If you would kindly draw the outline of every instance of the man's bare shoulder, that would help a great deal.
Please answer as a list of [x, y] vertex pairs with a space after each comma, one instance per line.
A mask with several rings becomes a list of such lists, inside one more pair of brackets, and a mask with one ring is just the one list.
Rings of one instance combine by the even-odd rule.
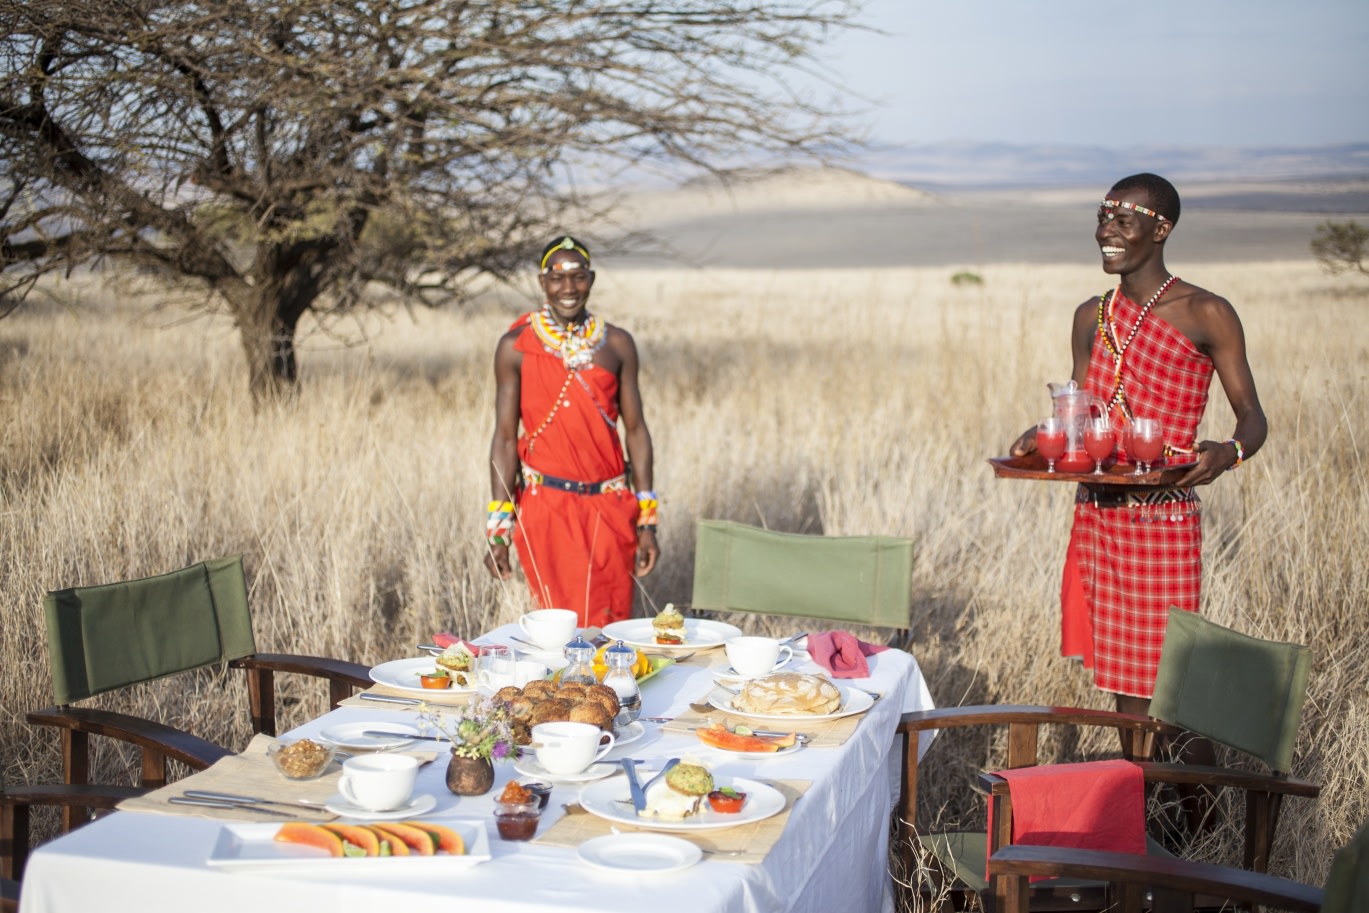
[[635, 348], [635, 341], [630, 332], [620, 326], [605, 323], [607, 345], [618, 351], [623, 351], [624, 347], [629, 348]]

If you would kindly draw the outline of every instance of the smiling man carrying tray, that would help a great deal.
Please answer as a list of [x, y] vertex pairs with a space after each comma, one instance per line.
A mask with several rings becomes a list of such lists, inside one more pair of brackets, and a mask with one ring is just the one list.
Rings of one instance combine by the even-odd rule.
[[[1194, 486], [1206, 484], [1255, 454], [1266, 439], [1267, 425], [1247, 359], [1243, 329], [1234, 308], [1225, 299], [1173, 276], [1164, 264], [1164, 247], [1179, 218], [1180, 202], [1176, 189], [1160, 176], [1142, 173], [1119, 180], [1099, 207], [1095, 234], [1105, 273], [1121, 277], [1116, 289], [1077, 306], [1072, 335], [1073, 380], [1107, 405], [1116, 428], [1142, 416], [1159, 419], [1168, 449], [1191, 452], [1197, 462], [1171, 489], [1159, 490], [1080, 485], [1062, 587], [1062, 655], [1081, 657], [1101, 689], [1114, 692], [1118, 711], [1145, 713], [1149, 705], [1170, 605], [1197, 612], [1201, 577], [1201, 516]], [[1195, 442], [1214, 369], [1236, 416], [1231, 440]], [[1028, 431], [1012, 447], [1018, 457], [1035, 450], [1034, 431]]]

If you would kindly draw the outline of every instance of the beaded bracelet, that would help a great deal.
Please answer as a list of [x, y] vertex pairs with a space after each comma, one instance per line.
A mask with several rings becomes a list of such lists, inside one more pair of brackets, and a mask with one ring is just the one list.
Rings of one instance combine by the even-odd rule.
[[657, 524], [659, 502], [655, 491], [638, 491], [636, 495], [639, 507], [638, 527], [650, 527], [654, 530]]
[[512, 534], [516, 519], [512, 502], [493, 500], [489, 502], [487, 522], [487, 540], [490, 545], [501, 545], [507, 547], [512, 545]]
[[1244, 462], [1244, 455], [1242, 443], [1238, 440], [1233, 438], [1226, 441], [1226, 443], [1231, 445], [1235, 448], [1237, 456], [1236, 462], [1228, 468], [1228, 471], [1234, 470]]

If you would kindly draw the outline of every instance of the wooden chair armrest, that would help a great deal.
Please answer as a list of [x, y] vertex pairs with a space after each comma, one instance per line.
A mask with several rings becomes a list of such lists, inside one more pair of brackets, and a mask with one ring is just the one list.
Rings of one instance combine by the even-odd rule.
[[115, 739], [138, 746], [143, 752], [142, 786], [155, 789], [165, 784], [165, 758], [174, 759], [196, 770], [203, 770], [232, 752], [214, 743], [184, 731], [156, 722], [120, 713], [85, 707], [55, 706], [27, 713], [27, 721], [32, 724], [58, 727], [66, 731], [63, 738], [64, 766], [68, 783], [86, 783], [89, 771], [88, 736], [97, 735]]
[[1249, 792], [1264, 792], [1302, 798], [1318, 798], [1321, 788], [1318, 784], [1277, 774], [1231, 768], [1149, 761], [1136, 763], [1142, 768], [1147, 783], [1160, 783], [1210, 786], [1239, 789]]
[[369, 688], [374, 682], [370, 677], [370, 666], [340, 659], [297, 654], [257, 653], [230, 662], [230, 667], [246, 669], [262, 669], [276, 672], [295, 673], [342, 681], [355, 688]]
[[1016, 724], [1096, 726], [1159, 734], [1178, 731], [1170, 725], [1150, 717], [1113, 711], [1061, 706], [993, 704], [938, 708], [924, 711], [910, 711], [902, 714], [897, 731], [901, 733], [975, 726]]
[[295, 673], [322, 679], [328, 681], [330, 709], [334, 709], [357, 689], [365, 689], [373, 684], [368, 666], [340, 659], [294, 654], [256, 653], [230, 662], [231, 667], [244, 670], [247, 677], [252, 732], [274, 736], [277, 734], [275, 693], [275, 674], [280, 673]]
[[[1246, 903], [1265, 904], [1284, 909], [1314, 913], [1320, 909], [1323, 893], [1320, 889], [1279, 877], [1232, 868], [1165, 857], [1156, 857], [1057, 847], [1012, 845], [1000, 848], [988, 859], [989, 874], [1022, 879], [1016, 895], [1020, 900], [1020, 910], [1026, 913], [1026, 880], [1031, 876], [1065, 877], [1107, 881], [1111, 883], [1151, 886], [1158, 894], [1165, 889], [1187, 895], [1191, 906], [1192, 894], [1212, 895]], [[1003, 913], [1019, 913], [1010, 909]]]

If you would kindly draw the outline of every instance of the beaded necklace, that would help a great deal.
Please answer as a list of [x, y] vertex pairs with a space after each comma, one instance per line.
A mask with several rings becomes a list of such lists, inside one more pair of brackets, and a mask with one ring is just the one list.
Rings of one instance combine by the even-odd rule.
[[1114, 314], [1115, 302], [1121, 291], [1121, 283], [1111, 294], [1106, 294], [1100, 299], [1097, 318], [1099, 334], [1104, 344], [1115, 360], [1113, 391], [1109, 399], [1109, 410], [1116, 405], [1128, 420], [1132, 417], [1125, 394], [1122, 376], [1124, 356], [1150, 311], [1170, 287], [1177, 281], [1177, 277], [1171, 273], [1165, 281], [1142, 307], [1136, 321], [1124, 342], [1118, 343]]
[[532, 316], [531, 323], [534, 331], [549, 353], [559, 354], [566, 368], [573, 371], [590, 365], [596, 352], [606, 341], [606, 325], [586, 311], [581, 322], [564, 327], [553, 318], [549, 304]]

